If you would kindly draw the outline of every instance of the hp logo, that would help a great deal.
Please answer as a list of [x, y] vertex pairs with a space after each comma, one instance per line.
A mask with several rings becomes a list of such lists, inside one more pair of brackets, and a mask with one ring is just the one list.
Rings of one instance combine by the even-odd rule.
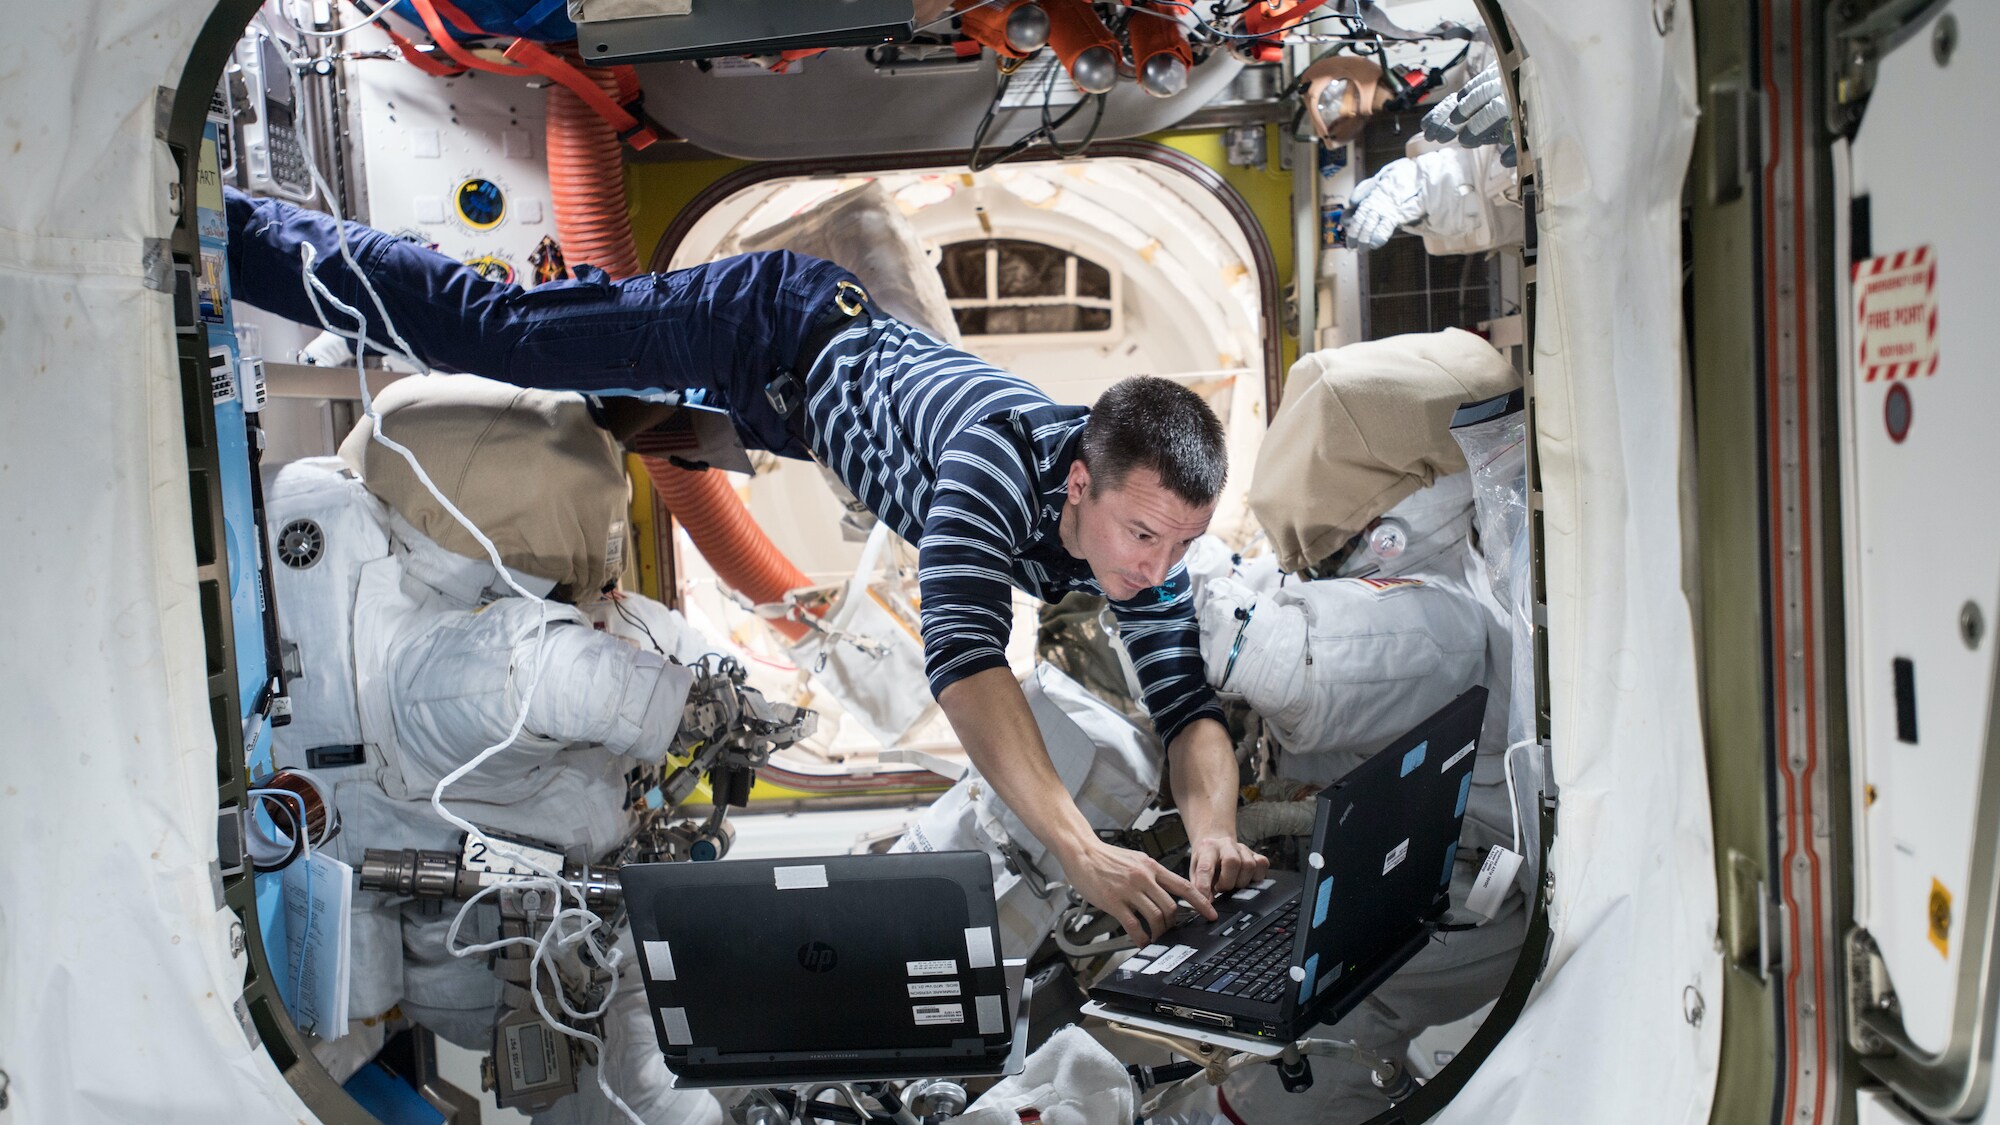
[[822, 942], [814, 941], [801, 946], [798, 952], [798, 960], [802, 967], [811, 972], [820, 973], [828, 972], [835, 968], [837, 961], [836, 951], [830, 946]]

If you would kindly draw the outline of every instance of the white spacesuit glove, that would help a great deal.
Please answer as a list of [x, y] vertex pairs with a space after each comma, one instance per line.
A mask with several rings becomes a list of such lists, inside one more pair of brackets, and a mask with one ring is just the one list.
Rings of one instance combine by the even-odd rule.
[[1461, 88], [1438, 103], [1422, 120], [1425, 138], [1440, 143], [1455, 142], [1469, 148], [1504, 142], [1501, 160], [1503, 166], [1514, 167], [1515, 153], [1511, 137], [1511, 113], [1496, 62], [1483, 69]]
[[299, 363], [306, 365], [335, 367], [352, 366], [354, 358], [353, 346], [347, 339], [324, 330], [299, 350], [296, 357]]
[[1351, 248], [1372, 250], [1384, 245], [1401, 227], [1420, 221], [1424, 216], [1422, 187], [1415, 161], [1400, 159], [1387, 164], [1373, 177], [1357, 186], [1350, 197], [1344, 224], [1345, 243]]

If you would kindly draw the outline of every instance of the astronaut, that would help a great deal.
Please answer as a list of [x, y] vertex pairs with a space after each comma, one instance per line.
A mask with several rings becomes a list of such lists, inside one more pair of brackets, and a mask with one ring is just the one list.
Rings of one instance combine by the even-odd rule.
[[[1223, 695], [1241, 697], [1263, 719], [1279, 777], [1314, 783], [1331, 782], [1475, 683], [1489, 686], [1490, 698], [1452, 891], [1453, 921], [1479, 924], [1442, 935], [1337, 1025], [1317, 1029], [1312, 1036], [1353, 1041], [1377, 1056], [1402, 1061], [1419, 1031], [1468, 1016], [1497, 996], [1525, 936], [1524, 898], [1511, 890], [1486, 921], [1463, 913], [1467, 892], [1487, 849], [1511, 843], [1513, 822], [1503, 770], [1510, 685], [1508, 625], [1474, 538], [1473, 477], [1449, 430], [1454, 408], [1518, 388], [1518, 375], [1488, 344], [1469, 333], [1452, 330], [1351, 345], [1306, 356], [1292, 370], [1284, 409], [1275, 417], [1251, 486], [1251, 503], [1284, 570], [1207, 577], [1199, 595], [1204, 658], [1210, 681]], [[1315, 1057], [1313, 1086], [1301, 1094], [1286, 1093], [1271, 1066], [1246, 1067], [1222, 1087], [1222, 1108], [1244, 1125], [1298, 1121], [1359, 1122], [1389, 1107], [1366, 1067], [1345, 1057]]]
[[[621, 451], [579, 395], [516, 388], [471, 376], [432, 376], [395, 382], [375, 399], [383, 433], [411, 450], [440, 492], [490, 537], [514, 580], [538, 598], [518, 596], [478, 544], [364, 419], [333, 458], [313, 458], [282, 466], [267, 490], [282, 648], [292, 669], [293, 722], [275, 731], [277, 760], [330, 780], [345, 823], [335, 856], [359, 868], [364, 848], [459, 849], [459, 831], [429, 807], [438, 780], [509, 734], [527, 699], [522, 732], [492, 758], [446, 790], [445, 805], [482, 829], [545, 842], [571, 859], [604, 863], [630, 838], [646, 805], [634, 796], [634, 769], [660, 763], [676, 736], [704, 642], [677, 614], [650, 600], [614, 590], [625, 556], [628, 485]], [[484, 956], [455, 957], [444, 948], [456, 903], [419, 903], [360, 890], [352, 916], [351, 1031], [321, 1053], [337, 1080], [367, 1060], [390, 1008], [451, 1041], [484, 1053], [502, 1006], [519, 1007], [525, 996], [490, 972]], [[620, 934], [624, 971], [603, 1023], [607, 1044], [598, 1061], [618, 1095], [647, 1121], [720, 1123], [721, 1107], [708, 1093], [674, 1091], [657, 1051], [629, 934]], [[536, 1115], [536, 1121], [623, 1121], [585, 1070], [577, 1092]], [[497, 937], [497, 910], [480, 904], [467, 911], [460, 946]]]

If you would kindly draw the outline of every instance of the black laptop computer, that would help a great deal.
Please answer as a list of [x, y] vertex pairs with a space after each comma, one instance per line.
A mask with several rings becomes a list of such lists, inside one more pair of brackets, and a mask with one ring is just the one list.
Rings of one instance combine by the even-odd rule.
[[982, 852], [946, 852], [626, 865], [620, 875], [659, 1043], [679, 1087], [1003, 1073], [1016, 1037], [1016, 1013], [1001, 960], [990, 861]]
[[1232, 1034], [1291, 1043], [1316, 1024], [1336, 1022], [1425, 946], [1446, 909], [1486, 698], [1485, 688], [1474, 687], [1320, 793], [1310, 845], [1302, 873], [1277, 872], [1254, 886], [1217, 899], [1215, 923], [1199, 919], [1176, 927], [1126, 961], [1090, 992], [1103, 1007]]

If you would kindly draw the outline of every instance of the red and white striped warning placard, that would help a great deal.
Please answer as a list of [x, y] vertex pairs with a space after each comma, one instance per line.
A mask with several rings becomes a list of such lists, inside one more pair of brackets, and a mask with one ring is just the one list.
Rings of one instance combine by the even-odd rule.
[[1937, 338], [1936, 257], [1928, 245], [1857, 263], [1852, 268], [1856, 370], [1866, 382], [1934, 375], [1938, 364]]

